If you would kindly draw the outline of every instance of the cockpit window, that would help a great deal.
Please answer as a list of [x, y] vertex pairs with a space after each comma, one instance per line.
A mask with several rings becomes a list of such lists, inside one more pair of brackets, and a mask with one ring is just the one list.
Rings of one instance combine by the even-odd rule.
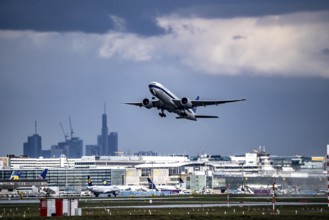
[[150, 92], [154, 95], [155, 95], [155, 91], [152, 89], [150, 89]]

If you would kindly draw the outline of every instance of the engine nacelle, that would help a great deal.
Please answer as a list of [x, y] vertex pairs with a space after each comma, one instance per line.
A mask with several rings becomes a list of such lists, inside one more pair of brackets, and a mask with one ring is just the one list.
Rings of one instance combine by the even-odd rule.
[[148, 99], [147, 98], [143, 99], [142, 103], [144, 107], [149, 109], [153, 107], [153, 103]]
[[186, 108], [192, 108], [192, 103], [188, 98], [184, 97], [183, 97], [180, 102], [181, 102], [181, 106], [182, 105]]

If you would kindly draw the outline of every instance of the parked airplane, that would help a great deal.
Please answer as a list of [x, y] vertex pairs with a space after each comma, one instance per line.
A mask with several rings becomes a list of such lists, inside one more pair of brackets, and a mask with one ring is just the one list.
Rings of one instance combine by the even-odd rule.
[[187, 119], [196, 121], [198, 117], [199, 118], [218, 118], [218, 116], [202, 115], [196, 115], [196, 108], [200, 106], [217, 105], [227, 103], [240, 101], [244, 101], [246, 99], [221, 101], [217, 100], [199, 100], [199, 95], [195, 100], [191, 100], [185, 97], [179, 99], [175, 94], [170, 91], [164, 86], [157, 82], [151, 82], [149, 85], [149, 90], [153, 96], [151, 101], [147, 97], [141, 102], [127, 103], [123, 103], [126, 104], [133, 105], [148, 108], [146, 109], [156, 108], [162, 112], [159, 113], [160, 117], [166, 117], [165, 110], [171, 113], [175, 113], [178, 115], [177, 119]]
[[87, 189], [93, 193], [97, 197], [101, 194], [108, 194], [110, 196], [112, 193], [115, 197], [119, 194], [120, 190], [117, 186], [105, 185], [93, 185], [91, 179], [89, 175], [88, 178], [88, 184]]
[[156, 186], [150, 178], [147, 178], [149, 185], [149, 189], [155, 190], [158, 191], [169, 191], [171, 193], [176, 193], [178, 194], [182, 189], [181, 190], [181, 185], [183, 182], [183, 181], [180, 177], [179, 179], [179, 183], [180, 181], [179, 185], [175, 186], [167, 185], [158, 185]]
[[[134, 185], [114, 185], [121, 191], [148, 191], [144, 186]], [[106, 180], [103, 180], [103, 185], [109, 186], [109, 185]]]

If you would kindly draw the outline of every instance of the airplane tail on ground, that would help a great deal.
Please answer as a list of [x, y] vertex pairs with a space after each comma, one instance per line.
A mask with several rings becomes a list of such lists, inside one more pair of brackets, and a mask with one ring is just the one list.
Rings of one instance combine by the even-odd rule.
[[48, 170], [49, 169], [44, 169], [41, 174], [40, 173], [39, 179], [44, 180], [45, 180]]
[[156, 186], [155, 185], [151, 179], [149, 178], [147, 178], [149, 185], [149, 189], [156, 189], [157, 190]]
[[88, 177], [88, 186], [92, 186], [93, 185], [91, 179], [89, 175]]
[[13, 171], [10, 177], [10, 180], [14, 180], [15, 181], [19, 180], [21, 176], [21, 172], [19, 171]]
[[183, 178], [179, 178], [179, 182], [178, 185], [181, 189], [183, 183], [185, 182], [181, 179]]

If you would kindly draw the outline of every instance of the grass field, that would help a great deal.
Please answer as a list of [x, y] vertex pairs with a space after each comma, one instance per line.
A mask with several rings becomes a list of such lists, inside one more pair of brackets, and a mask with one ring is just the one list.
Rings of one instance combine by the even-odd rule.
[[[238, 205], [233, 207], [227, 207], [227, 196], [218, 196], [208, 195], [206, 196], [188, 196], [166, 197], [140, 198], [93, 199], [80, 200], [79, 207], [82, 208], [82, 216], [76, 217], [66, 217], [64, 218], [87, 219], [154, 219], [158, 220], [167, 219], [256, 219], [295, 219], [293, 220], [329, 219], [329, 210], [326, 204], [327, 198], [323, 197], [293, 198], [278, 199], [278, 201], [285, 202], [303, 202], [303, 205], [295, 206], [281, 205], [277, 205], [275, 213], [272, 213], [272, 204], [267, 197], [252, 197], [230, 196], [230, 204]], [[0, 217], [8, 219], [19, 219], [23, 218], [30, 219], [40, 219], [39, 214], [39, 204], [0, 204]], [[185, 204], [189, 205], [198, 204], [224, 204], [224, 207], [200, 207], [176, 208], [172, 207], [166, 208], [153, 208], [154, 205], [170, 205], [174, 206], [178, 204]], [[249, 202], [266, 202], [266, 206], [241, 206]], [[321, 202], [321, 205], [312, 205], [308, 203]], [[149, 203], [151, 198], [152, 204]], [[131, 206], [139, 206], [138, 208]]]

